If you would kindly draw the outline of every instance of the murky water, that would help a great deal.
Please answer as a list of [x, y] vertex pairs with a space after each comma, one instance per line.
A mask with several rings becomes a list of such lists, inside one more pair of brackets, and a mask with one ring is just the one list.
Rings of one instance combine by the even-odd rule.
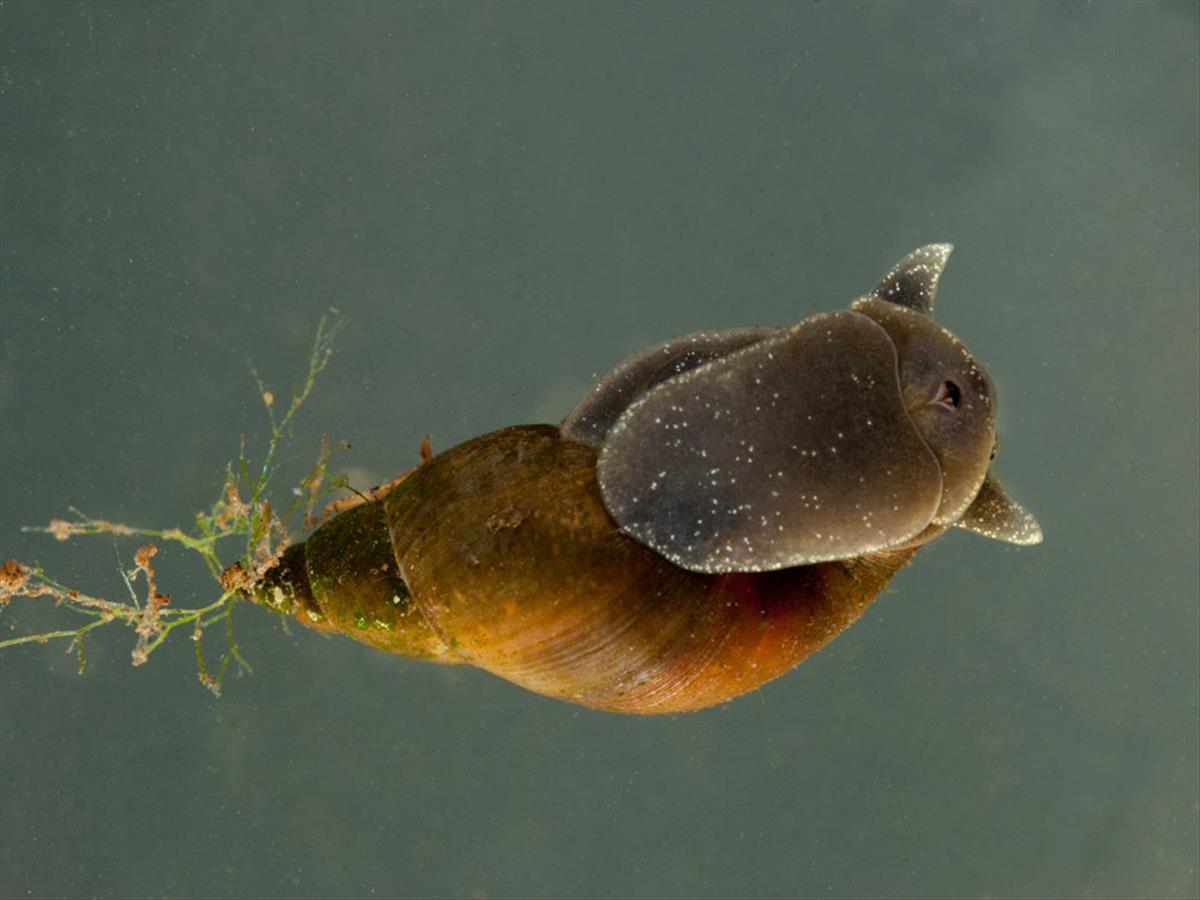
[[[955, 532], [923, 551], [858, 625], [800, 668], [751, 696], [700, 714], [644, 719], [593, 712], [531, 695], [481, 672], [421, 665], [292, 628], [253, 608], [238, 611], [238, 641], [255, 669], [213, 700], [196, 681], [192, 644], [183, 638], [132, 670], [129, 634], [99, 632], [82, 679], [62, 646], [19, 648], [0, 655], [0, 891], [4, 896], [339, 897], [388, 896], [1196, 896], [1200, 798], [1200, 586], [1198, 582], [1198, 6], [1194, 5], [184, 5], [7, 3], [2, 9], [2, 555], [42, 561], [64, 579], [115, 596], [122, 590], [111, 540], [59, 543], [18, 529], [78, 507], [93, 514], [164, 528], [212, 500], [241, 434], [258, 447], [265, 428], [248, 358], [281, 398], [300, 375], [319, 313], [334, 305], [351, 321], [285, 456], [284, 482], [314, 457], [322, 432], [353, 443], [342, 461], [366, 485], [413, 465], [424, 433], [438, 450], [507, 423], [558, 420], [599, 374], [637, 347], [693, 329], [784, 323], [849, 302], [910, 248], [941, 239], [957, 244], [939, 292], [939, 316], [992, 371], [1001, 397], [1001, 477], [1043, 523], [1046, 543], [1022, 550]], [[162, 553], [159, 578], [179, 604], [203, 599], [212, 584], [198, 564]], [[62, 621], [30, 600], [0, 616], [3, 634]]]

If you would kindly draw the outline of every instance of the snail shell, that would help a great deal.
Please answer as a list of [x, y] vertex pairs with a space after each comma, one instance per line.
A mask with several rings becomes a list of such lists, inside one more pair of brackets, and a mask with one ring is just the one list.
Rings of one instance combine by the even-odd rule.
[[[855, 559], [759, 573], [698, 573], [685, 570], [622, 532], [608, 514], [595, 478], [596, 450], [562, 438], [554, 426], [521, 426], [484, 435], [432, 458], [382, 500], [356, 507], [316, 531], [306, 545], [295, 545], [264, 590], [270, 604], [289, 610], [299, 621], [347, 634], [378, 648], [437, 661], [473, 664], [536, 692], [585, 705], [622, 712], [659, 713], [701, 708], [744, 693], [787, 671], [854, 622], [915, 548]], [[333, 547], [360, 547], [356, 559], [345, 559]]]

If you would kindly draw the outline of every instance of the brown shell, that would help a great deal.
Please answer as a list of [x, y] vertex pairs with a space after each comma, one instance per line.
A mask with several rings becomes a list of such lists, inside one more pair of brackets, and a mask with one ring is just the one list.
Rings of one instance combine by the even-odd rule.
[[852, 624], [914, 549], [764, 573], [708, 574], [685, 571], [619, 531], [605, 510], [595, 478], [596, 451], [562, 439], [551, 425], [504, 429], [467, 442], [425, 463], [384, 500], [397, 561], [417, 607], [452, 655], [534, 691], [581, 704], [618, 711], [648, 713], [695, 709], [736, 697], [785, 672]]

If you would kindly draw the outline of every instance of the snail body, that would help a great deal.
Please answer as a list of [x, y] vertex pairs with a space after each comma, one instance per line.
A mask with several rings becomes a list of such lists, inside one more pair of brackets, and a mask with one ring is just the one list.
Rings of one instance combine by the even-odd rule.
[[[379, 649], [437, 662], [472, 664], [540, 694], [617, 712], [658, 713], [698, 709], [736, 697], [787, 671], [850, 626], [919, 547], [953, 524], [1022, 544], [1041, 538], [1031, 517], [1006, 496], [988, 466], [995, 436], [989, 385], [948, 331], [949, 350], [904, 350], [926, 326], [904, 316], [927, 316], [946, 251], [921, 248], [886, 276], [875, 293], [890, 287], [903, 325], [869, 319], [871, 309], [818, 316], [790, 329], [749, 329], [681, 339], [619, 366], [561, 425], [521, 425], [477, 437], [431, 458], [379, 498], [343, 512], [290, 549], [255, 591], [255, 599], [320, 630], [343, 633]], [[777, 437], [802, 418], [793, 407], [752, 418], [755, 386], [793, 384], [792, 373], [771, 370], [819, 355], [814, 371], [829, 362], [827, 346], [853, 360], [848, 376], [871, 380], [870, 392], [845, 413], [814, 387], [789, 400], [822, 424], [821, 445], [844, 448], [814, 462], [795, 436]], [[725, 410], [723, 398], [730, 390], [747, 397], [746, 411], [683, 441], [663, 418], [683, 408]], [[951, 407], [942, 375], [956, 365], [955, 390], [980, 402], [972, 425], [921, 404]], [[673, 490], [705, 478], [713, 503], [659, 494], [678, 470]], [[812, 487], [781, 498], [779, 493], [815, 477], [849, 487], [818, 504]], [[871, 439], [855, 450], [836, 436], [863, 432]], [[879, 474], [854, 475], [870, 459], [879, 459]], [[863, 361], [882, 353], [878, 373]], [[934, 399], [921, 399], [930, 377]]]

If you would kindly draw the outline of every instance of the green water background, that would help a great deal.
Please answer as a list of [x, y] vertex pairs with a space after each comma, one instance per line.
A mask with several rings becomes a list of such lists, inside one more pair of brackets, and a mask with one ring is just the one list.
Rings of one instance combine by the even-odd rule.
[[[28, 647], [0, 655], [0, 894], [6, 897], [1003, 896], [1196, 897], [1200, 803], [1200, 588], [1198, 584], [1198, 39], [1198, 4], [144, 4], [6, 2], [1, 9], [0, 549], [112, 597], [122, 593], [110, 540], [60, 544], [18, 529], [78, 507], [92, 514], [163, 528], [210, 502], [243, 432], [253, 448], [265, 432], [248, 358], [282, 398], [299, 374], [319, 314], [336, 305], [351, 322], [283, 461], [291, 478], [313, 457], [323, 431], [354, 444], [342, 462], [369, 485], [412, 465], [425, 432], [438, 450], [505, 424], [559, 419], [599, 374], [634, 349], [687, 330], [789, 322], [848, 302], [915, 245], [948, 239], [958, 245], [942, 283], [938, 315], [989, 367], [1001, 392], [1001, 477], [1042, 521], [1046, 544], [1021, 550], [956, 532], [924, 551], [856, 627], [796, 671], [743, 700], [699, 714], [647, 719], [596, 713], [531, 695], [481, 672], [420, 665], [238, 611], [239, 640], [256, 670], [214, 701], [195, 681], [192, 644], [183, 638], [132, 670], [127, 633], [99, 633], [82, 679], [62, 646]], [[211, 585], [198, 564], [160, 554], [160, 579], [181, 605], [207, 597]], [[0, 616], [0, 633], [64, 621], [30, 601]]]

